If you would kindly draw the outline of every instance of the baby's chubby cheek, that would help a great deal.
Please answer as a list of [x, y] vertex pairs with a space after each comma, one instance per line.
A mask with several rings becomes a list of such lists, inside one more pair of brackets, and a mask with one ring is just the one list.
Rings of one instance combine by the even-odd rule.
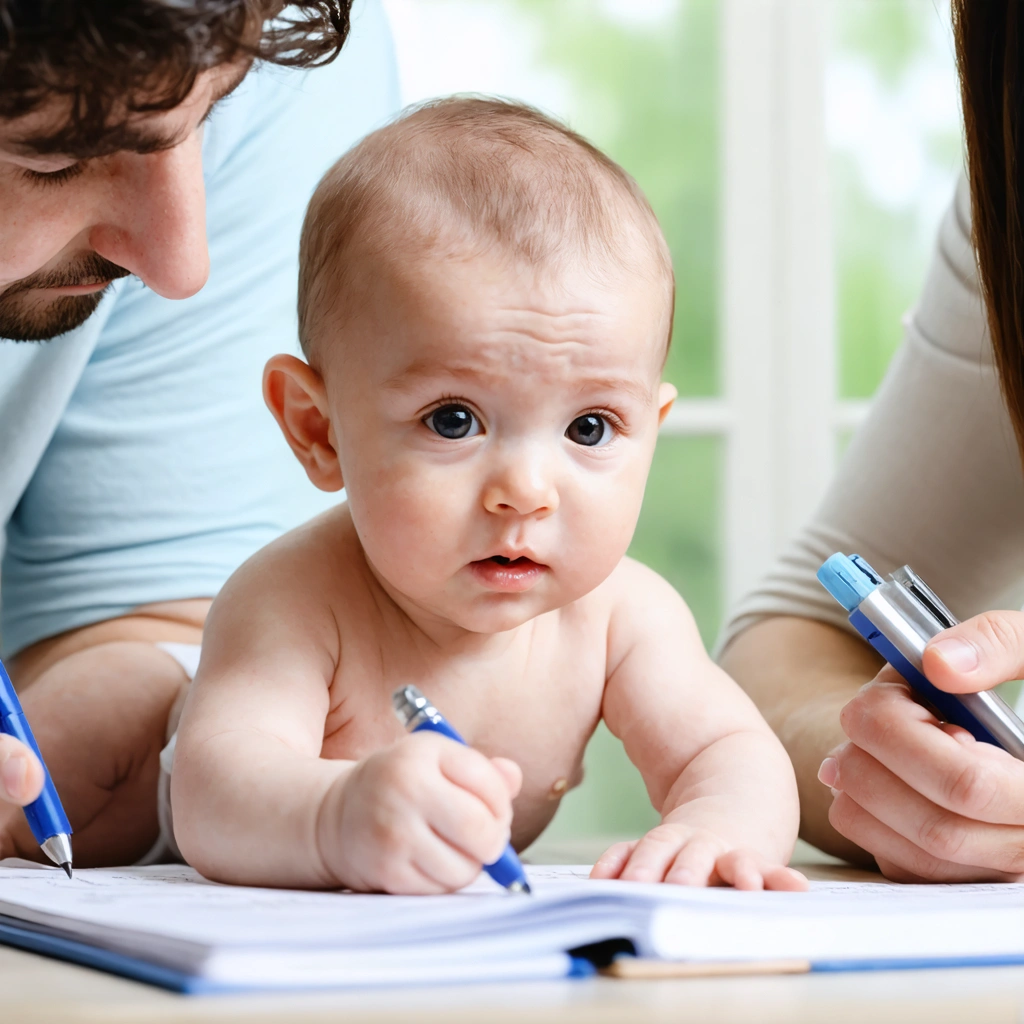
[[473, 508], [472, 495], [459, 479], [460, 474], [439, 472], [436, 467], [424, 467], [410, 462], [381, 463], [358, 476], [349, 487], [348, 496], [352, 516], [366, 554], [381, 573], [398, 586], [405, 579], [411, 586], [418, 577], [423, 584], [451, 574], [476, 555], [471, 553]]
[[599, 489], [598, 493], [591, 492], [583, 501], [568, 508], [566, 502], [560, 510], [559, 537], [556, 555], [567, 584], [580, 596], [597, 587], [616, 567], [630, 545], [638, 518], [643, 494], [642, 484], [637, 488], [631, 487], [629, 479], [620, 481], [620, 485]]

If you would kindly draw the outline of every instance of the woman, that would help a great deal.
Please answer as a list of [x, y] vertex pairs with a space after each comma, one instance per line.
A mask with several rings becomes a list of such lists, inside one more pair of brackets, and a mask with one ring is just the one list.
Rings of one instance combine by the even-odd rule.
[[[939, 722], [911, 698], [904, 684], [846, 624], [845, 615], [814, 579], [818, 566], [833, 551], [860, 552], [880, 571], [911, 563], [960, 616], [993, 607], [1020, 608], [1024, 600], [1024, 112], [1024, 5], [1018, 0], [952, 0], [969, 169], [943, 222], [933, 263], [901, 349], [822, 506], [761, 586], [744, 600], [726, 630], [722, 663], [750, 693], [789, 749], [800, 780], [803, 836], [823, 849], [851, 859], [873, 859], [888, 877], [904, 881], [963, 881], [1024, 879], [1024, 762]], [[990, 610], [936, 637], [925, 652], [924, 669], [935, 685], [955, 693], [981, 690], [1024, 675], [1024, 612]]]

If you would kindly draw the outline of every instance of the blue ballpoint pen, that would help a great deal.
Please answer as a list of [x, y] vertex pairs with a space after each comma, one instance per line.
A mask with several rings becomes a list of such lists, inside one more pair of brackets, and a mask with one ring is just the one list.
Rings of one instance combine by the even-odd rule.
[[12, 683], [1, 661], [0, 663], [0, 733], [12, 736], [31, 748], [39, 759], [44, 771], [44, 787], [39, 797], [23, 809], [33, 835], [48, 858], [63, 869], [72, 878], [72, 852], [70, 838], [72, 830]]
[[[395, 712], [404, 727], [411, 733], [422, 731], [436, 732], [463, 745], [467, 743], [415, 686], [405, 686], [395, 691], [391, 699]], [[510, 843], [498, 860], [488, 865], [484, 865], [484, 869], [493, 880], [511, 892], [530, 894], [531, 890], [520, 860]]]

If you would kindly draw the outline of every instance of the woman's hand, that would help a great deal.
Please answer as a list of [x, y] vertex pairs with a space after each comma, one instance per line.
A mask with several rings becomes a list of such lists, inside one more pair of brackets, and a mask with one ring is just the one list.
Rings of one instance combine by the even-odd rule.
[[[888, 665], [843, 708], [840, 721], [849, 741], [832, 751], [821, 765], [818, 778], [834, 792], [828, 819], [838, 832], [872, 854], [885, 876], [900, 881], [956, 882], [1024, 879], [1024, 763], [991, 744], [980, 742], [960, 727], [939, 723], [933, 714], [913, 700], [908, 687]], [[1024, 675], [1024, 612], [998, 611], [977, 616], [940, 634], [927, 645], [922, 662], [926, 676], [938, 688], [955, 693], [977, 692]]]

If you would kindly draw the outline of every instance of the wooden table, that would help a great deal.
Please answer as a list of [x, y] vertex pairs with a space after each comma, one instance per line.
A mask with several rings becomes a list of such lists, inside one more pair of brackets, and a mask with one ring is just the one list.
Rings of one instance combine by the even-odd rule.
[[[590, 980], [248, 997], [181, 997], [111, 976], [0, 946], [0, 1023], [5, 1024], [164, 1024], [243, 1021], [258, 1024], [407, 1024], [512, 1024], [616, 1024], [686, 1022], [784, 1024], [888, 1024], [892, 1022], [931, 1024], [1020, 1024], [1024, 1017], [1024, 967], [649, 981]], [[842, 866], [806, 847], [793, 860], [814, 878], [877, 880], [877, 875]], [[532, 859], [538, 863], [580, 863], [592, 860], [601, 844], [588, 843], [535, 849]]]

